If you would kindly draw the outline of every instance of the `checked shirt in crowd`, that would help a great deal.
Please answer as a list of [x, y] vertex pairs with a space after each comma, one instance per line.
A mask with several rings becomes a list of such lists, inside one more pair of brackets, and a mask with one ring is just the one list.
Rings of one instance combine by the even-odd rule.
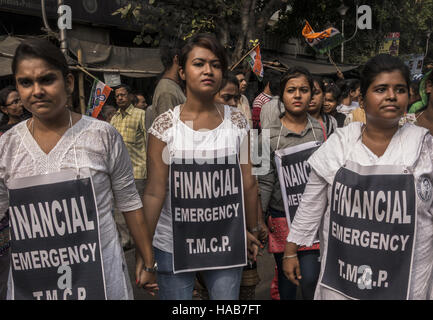
[[119, 109], [112, 118], [111, 123], [122, 136], [128, 151], [133, 167], [134, 179], [146, 179], [147, 175], [146, 168], [146, 141], [145, 118], [145, 113], [142, 109], [135, 108], [132, 104], [123, 112]]

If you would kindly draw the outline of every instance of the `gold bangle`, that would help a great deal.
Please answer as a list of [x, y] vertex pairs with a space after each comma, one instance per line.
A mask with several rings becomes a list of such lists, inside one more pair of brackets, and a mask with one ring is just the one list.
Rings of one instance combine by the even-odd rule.
[[295, 255], [283, 256], [282, 260], [288, 259], [297, 258], [297, 254], [293, 254]]

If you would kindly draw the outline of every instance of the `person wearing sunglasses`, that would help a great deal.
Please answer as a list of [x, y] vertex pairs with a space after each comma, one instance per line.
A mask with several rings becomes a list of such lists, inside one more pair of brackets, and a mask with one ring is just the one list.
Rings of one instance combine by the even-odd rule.
[[23, 111], [23, 105], [21, 101], [20, 97], [14, 86], [8, 86], [1, 90], [0, 91], [0, 106], [1, 110], [4, 115], [0, 125], [0, 136], [15, 125], [22, 121]]

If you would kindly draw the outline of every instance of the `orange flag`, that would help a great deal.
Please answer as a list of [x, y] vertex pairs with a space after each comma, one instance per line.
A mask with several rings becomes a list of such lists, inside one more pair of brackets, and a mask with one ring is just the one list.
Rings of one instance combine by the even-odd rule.
[[94, 80], [90, 98], [88, 103], [88, 107], [86, 113], [86, 115], [91, 116], [95, 118], [97, 118], [103, 106], [107, 100], [112, 90], [112, 88], [111, 88], [104, 83], [100, 81], [96, 80]]
[[264, 73], [264, 68], [262, 62], [260, 48], [259, 44], [247, 57], [247, 59], [251, 67], [254, 74], [258, 77], [260, 81], [263, 79]]

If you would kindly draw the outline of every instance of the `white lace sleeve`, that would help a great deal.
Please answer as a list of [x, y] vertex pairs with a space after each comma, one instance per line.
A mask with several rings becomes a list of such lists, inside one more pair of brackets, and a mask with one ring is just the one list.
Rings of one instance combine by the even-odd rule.
[[230, 117], [232, 122], [238, 129], [242, 130], [249, 131], [250, 128], [249, 127], [248, 121], [242, 112], [235, 108], [230, 108], [231, 112], [231, 113]]
[[167, 133], [168, 130], [173, 127], [173, 113], [170, 109], [169, 111], [165, 112], [157, 117], [154, 121], [151, 127], [148, 131], [148, 133], [152, 134], [154, 136], [158, 139], [166, 143], [168, 142], [168, 138]]
[[234, 126], [237, 130], [238, 135], [240, 144], [242, 144], [247, 136], [250, 129], [248, 121], [242, 112], [236, 108], [230, 107], [230, 119]]

